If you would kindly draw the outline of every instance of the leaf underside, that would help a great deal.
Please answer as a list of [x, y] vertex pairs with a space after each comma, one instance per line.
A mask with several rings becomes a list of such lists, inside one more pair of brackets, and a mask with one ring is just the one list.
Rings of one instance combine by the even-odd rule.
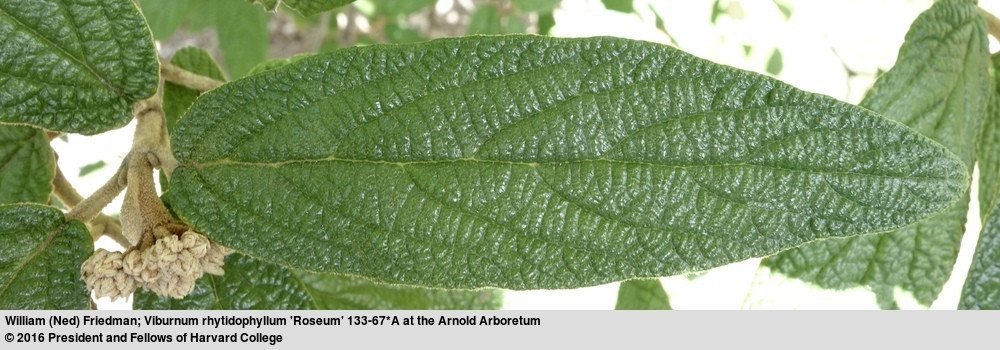
[[159, 67], [150, 32], [141, 14], [131, 0], [3, 0], [0, 4], [0, 51], [0, 122], [35, 125], [46, 129], [85, 134], [94, 134], [124, 126], [132, 117], [132, 104], [155, 93], [159, 78]]
[[993, 55], [992, 60], [992, 74], [994, 85], [990, 108], [983, 126], [978, 149], [979, 185], [979, 203], [981, 210], [982, 228], [973, 259], [963, 289], [958, 309], [985, 309], [996, 310], [1000, 309], [1000, 215], [997, 215], [1000, 204], [997, 199], [1000, 194], [1000, 135], [1000, 80], [1000, 55]]
[[52, 190], [51, 182], [55, 172], [55, 159], [44, 130], [26, 126], [0, 125], [0, 204], [23, 203], [47, 203]]
[[639, 277], [654, 277], [696, 271], [769, 254], [821, 238], [879, 232], [901, 227], [947, 208], [968, 188], [968, 174], [962, 162], [937, 143], [864, 109], [796, 89], [770, 78], [712, 63], [663, 45], [615, 38], [558, 39], [533, 36], [488, 36], [436, 40], [421, 44], [351, 48], [309, 58], [239, 80], [202, 95], [172, 137], [180, 163], [172, 181], [174, 211], [223, 244], [264, 260], [309, 271], [351, 274], [391, 283], [451, 288], [571, 288]]
[[79, 221], [67, 221], [61, 211], [55, 208], [31, 204], [0, 205], [0, 310], [15, 309], [88, 309], [90, 305], [90, 295], [81, 278], [80, 265], [93, 251], [92, 240], [85, 225]]
[[135, 309], [172, 309], [176, 310], [209, 309], [298, 309], [406, 310], [457, 309], [464, 310], [499, 309], [502, 305], [502, 292], [495, 290], [461, 291], [453, 290], [441, 290], [380, 284], [355, 277], [295, 272], [279, 266], [259, 261], [239, 253], [227, 258], [224, 268], [227, 274], [221, 277], [208, 275], [199, 280], [194, 291], [184, 299], [161, 298], [152, 293], [143, 290], [137, 291], [134, 304]]
[[[942, 144], [959, 156], [965, 164], [973, 165], [975, 144], [985, 110], [990, 83], [987, 75], [989, 60], [985, 26], [977, 12], [974, 1], [937, 1], [914, 22], [901, 49], [895, 66], [878, 80], [861, 105], [907, 125]], [[820, 241], [767, 258], [761, 263], [764, 268], [809, 282], [824, 288], [837, 289], [865, 286], [871, 287], [881, 308], [893, 308], [897, 306], [894, 290], [899, 288], [910, 293], [922, 305], [929, 306], [937, 297], [948, 278], [957, 257], [966, 218], [969, 196], [966, 192], [959, 203], [932, 218], [886, 234]]]

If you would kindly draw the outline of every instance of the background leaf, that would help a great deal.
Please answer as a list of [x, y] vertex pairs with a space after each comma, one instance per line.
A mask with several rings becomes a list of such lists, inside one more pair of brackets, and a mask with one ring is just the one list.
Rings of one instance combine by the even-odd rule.
[[[878, 80], [861, 105], [905, 124], [945, 145], [969, 165], [973, 164], [975, 144], [986, 106], [989, 88], [988, 71], [989, 58], [985, 27], [973, 1], [941, 0], [917, 18], [907, 35], [894, 67]], [[881, 308], [897, 308], [894, 290], [900, 288], [912, 294], [919, 303], [928, 306], [936, 299], [956, 260], [968, 209], [967, 193], [959, 203], [935, 217], [886, 234], [845, 239], [825, 240], [784, 252], [764, 260], [762, 266], [772, 271], [807, 281], [824, 288], [843, 289], [858, 286], [869, 286], [874, 291]]]
[[393, 16], [408, 15], [419, 11], [435, 4], [436, 0], [379, 0], [375, 2], [377, 12], [389, 16]]
[[550, 12], [558, 6], [561, 2], [561, 0], [512, 0], [512, 3], [519, 8], [522, 12]]
[[318, 13], [328, 11], [338, 7], [345, 6], [352, 3], [357, 0], [283, 0], [282, 2], [287, 6], [297, 11], [305, 16], [311, 16]]
[[0, 123], [29, 124], [52, 130], [86, 134], [94, 134], [124, 126], [132, 117], [132, 103], [155, 94], [159, 78], [158, 63], [151, 36], [143, 18], [131, 0], [63, 0], [5, 0], [0, 2], [0, 56]]
[[222, 54], [222, 61], [230, 77], [242, 77], [252, 68], [267, 59], [269, 40], [268, 24], [270, 15], [240, 0], [215, 0], [202, 2], [193, 14], [191, 21], [192, 30], [196, 30], [209, 26], [215, 28], [219, 41], [219, 48]]
[[84, 165], [79, 170], [78, 177], [83, 177], [103, 168], [108, 164], [103, 160], [98, 160], [98, 161]]
[[0, 125], [0, 204], [5, 204], [25, 202], [44, 204], [48, 202], [52, 189], [51, 181], [55, 174], [55, 159], [44, 130], [26, 126]]
[[494, 35], [503, 34], [504, 32], [499, 11], [493, 6], [487, 4], [482, 6], [477, 7], [472, 15], [470, 24], [467, 29], [467, 35]]
[[137, 291], [134, 305], [136, 309], [304, 309], [403, 310], [466, 309], [470, 310], [499, 309], [502, 305], [502, 292], [494, 290], [466, 291], [442, 290], [380, 284], [355, 277], [294, 272], [280, 266], [259, 261], [237, 253], [227, 259], [224, 268], [227, 274], [222, 277], [207, 275], [199, 281], [193, 293], [181, 300], [159, 297], [147, 291]]
[[214, 29], [218, 39], [222, 62], [230, 77], [241, 77], [252, 68], [267, 58], [270, 37], [268, 29], [270, 14], [261, 10], [244, 0], [217, 0], [207, 1], [185, 0], [139, 0], [156, 38], [162, 40], [169, 38], [180, 26], [186, 24], [189, 31], [200, 31], [210, 27]]
[[779, 49], [775, 48], [772, 52], [768, 60], [765, 68], [766, 72], [772, 75], [779, 75], [783, 67], [783, 60], [781, 52]]
[[782, 14], [786, 20], [790, 19], [793, 11], [791, 4], [788, 3], [787, 0], [773, 0], [775, 5]]
[[617, 310], [671, 310], [669, 299], [660, 281], [655, 279], [649, 280], [631, 280], [621, 282], [619, 290], [617, 302], [615, 308]]
[[[203, 49], [195, 47], [185, 47], [174, 53], [170, 62], [178, 67], [200, 75], [206, 76], [224, 82], [228, 81], [225, 74], [209, 53]], [[177, 124], [187, 110], [194, 102], [201, 92], [189, 89], [173, 83], [165, 81], [163, 91], [163, 108], [169, 132], [176, 129]], [[167, 191], [169, 187], [169, 181], [164, 172], [159, 172], [159, 183], [162, 191]]]
[[628, 14], [634, 13], [635, 9], [633, 4], [633, 0], [600, 0], [606, 9], [620, 12]]
[[312, 271], [351, 274], [391, 283], [452, 288], [571, 288], [639, 277], [664, 276], [700, 270], [782, 250], [819, 238], [878, 232], [909, 224], [949, 207], [969, 185], [965, 165], [939, 145], [893, 121], [828, 97], [807, 93], [767, 77], [715, 64], [663, 45], [616, 38], [561, 39], [532, 36], [448, 38], [420, 44], [358, 47], [315, 56], [227, 84], [200, 97], [172, 137], [179, 166], [171, 184], [173, 210], [223, 244], [269, 262]]
[[260, 4], [265, 11], [271, 12], [275, 12], [280, 4], [280, 0], [245, 0], [248, 2], [254, 4]]
[[[224, 82], [228, 81], [221, 68], [206, 50], [195, 47], [185, 47], [174, 53], [170, 62], [178, 67], [189, 71], [193, 73], [209, 77]], [[201, 93], [170, 82], [164, 82], [163, 106], [167, 121], [168, 130], [175, 130], [178, 121]]]
[[199, 0], [139, 0], [138, 3], [147, 22], [155, 38], [160, 39], [165, 39], [170, 37], [185, 21], [198, 6]]
[[997, 215], [1000, 203], [997, 199], [1000, 194], [1000, 146], [1000, 85], [997, 81], [1000, 77], [1000, 54], [992, 56], [992, 73], [994, 88], [989, 111], [985, 119], [978, 149], [979, 185], [979, 198], [980, 212], [983, 226], [970, 269], [964, 285], [958, 309], [987, 309], [996, 310], [1000, 309], [1000, 215]]
[[538, 19], [538, 34], [543, 35], [551, 35], [551, 31], [555, 24], [555, 20], [553, 15], [550, 11], [545, 13], [540, 13]]
[[419, 32], [409, 28], [402, 27], [395, 23], [388, 23], [384, 29], [386, 38], [389, 43], [411, 43], [425, 41], [428, 39]]
[[268, 60], [259, 64], [252, 69], [246, 75], [251, 75], [260, 73], [282, 67], [288, 64], [313, 55], [315, 55], [311, 53], [306, 53], [293, 56], [289, 58], [281, 58]]
[[75, 220], [67, 222], [62, 212], [55, 208], [38, 205], [19, 204], [15, 205], [0, 205], [0, 309], [88, 309], [90, 305], [90, 295], [81, 279], [80, 266], [93, 252], [92, 240], [86, 226], [81, 222]]

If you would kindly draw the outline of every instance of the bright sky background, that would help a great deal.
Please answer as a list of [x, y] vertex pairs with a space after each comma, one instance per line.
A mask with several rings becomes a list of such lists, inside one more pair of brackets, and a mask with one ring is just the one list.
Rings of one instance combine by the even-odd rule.
[[[713, 0], [634, 0], [640, 15], [629, 15], [606, 10], [599, 0], [564, 0], [555, 14], [556, 26], [552, 33], [557, 36], [576, 37], [611, 35], [670, 44], [670, 38], [655, 28], [650, 4], [664, 19], [667, 30], [683, 50], [716, 62], [762, 73], [774, 49], [781, 50], [783, 66], [778, 78], [799, 88], [855, 103], [859, 102], [879, 71], [890, 69], [908, 26], [918, 14], [930, 6], [932, 0], [850, 0], [834, 1], [788, 0], [794, 12], [787, 21], [772, 0], [722, 0], [731, 16], [722, 16], [716, 25], [709, 23]], [[675, 309], [739, 309], [748, 307], [826, 309], [876, 309], [871, 293], [843, 293], [815, 290], [800, 282], [759, 280], [757, 288], [769, 291], [765, 299], [745, 300], [757, 272], [758, 258], [718, 268], [691, 279], [684, 275], [661, 279]], [[92, 137], [69, 135], [69, 142], [53, 141], [53, 147], [59, 155], [59, 164], [71, 181], [86, 197], [112, 176], [130, 146], [133, 124], [125, 128]], [[506, 292], [505, 309], [568, 309], [614, 309], [618, 283], [606, 285], [572, 290]], [[932, 308], [955, 309], [980, 227], [978, 215], [970, 215], [962, 251], [951, 280]], [[77, 177], [77, 169], [100, 160], [109, 163], [102, 169], [82, 177]], [[1000, 14], [1000, 0], [980, 0], [980, 5], [995, 14]], [[131, 308], [131, 301], [112, 303], [99, 299], [100, 308]], [[121, 204], [121, 197], [104, 211], [117, 214]], [[844, 65], [859, 74], [849, 81]], [[991, 38], [991, 53], [998, 50], [997, 42]], [[973, 199], [970, 213], [978, 213], [977, 203]], [[744, 54], [743, 44], [752, 46], [749, 55]], [[919, 307], [904, 301], [900, 306], [906, 308]]]

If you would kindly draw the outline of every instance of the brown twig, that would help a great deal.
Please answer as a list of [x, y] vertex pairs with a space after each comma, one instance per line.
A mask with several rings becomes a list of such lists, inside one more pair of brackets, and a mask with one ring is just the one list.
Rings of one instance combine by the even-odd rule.
[[978, 11], [984, 19], [987, 25], [990, 35], [994, 37], [995, 39], [1000, 40], [1000, 20], [995, 16], [979, 6]]
[[[120, 221], [102, 213], [98, 213], [89, 223], [91, 236], [95, 241], [102, 236], [108, 236], [124, 247], [130, 246], [122, 233]], [[59, 167], [57, 167], [55, 176], [52, 181], [53, 187], [53, 193], [67, 208], [72, 209], [79, 206], [84, 199], [69, 182]]]
[[89, 197], [79, 202], [74, 206], [64, 200], [64, 204], [73, 208], [66, 214], [67, 218], [88, 222], [92, 221], [101, 214], [101, 210], [109, 204], [126, 186], [126, 181], [125, 172], [127, 163], [123, 162], [113, 177], [93, 194]]
[[160, 70], [163, 80], [195, 90], [204, 92], [214, 89], [224, 84], [224, 83], [218, 80], [208, 77], [190, 72], [174, 65], [164, 60], [160, 60], [161, 68]]

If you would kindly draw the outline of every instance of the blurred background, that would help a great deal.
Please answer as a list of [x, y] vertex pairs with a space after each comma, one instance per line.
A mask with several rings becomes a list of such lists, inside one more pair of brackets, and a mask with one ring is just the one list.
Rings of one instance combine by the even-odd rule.
[[[803, 90], [824, 94], [852, 103], [858, 103], [880, 73], [891, 68], [909, 25], [933, 0], [852, 0], [830, 1], [796, 0], [360, 0], [336, 10], [307, 17], [281, 6], [272, 14], [244, 0], [138, 0], [165, 60], [184, 46], [197, 46], [209, 50], [233, 81], [264, 60], [333, 50], [358, 45], [417, 42], [449, 36], [527, 33], [564, 37], [617, 36], [667, 44], [715, 62], [773, 76]], [[675, 309], [803, 308], [808, 309], [877, 309], [873, 295], [864, 291], [820, 291], [801, 282], [784, 280], [779, 276], [758, 276], [758, 258], [704, 272], [661, 279]], [[61, 169], [85, 197], [110, 178], [131, 146], [133, 124], [125, 128], [90, 137], [69, 134], [53, 142]], [[573, 290], [505, 292], [505, 309], [582, 310], [614, 309], [619, 284], [613, 284]], [[955, 309], [980, 227], [978, 215], [970, 215], [960, 257], [948, 284], [932, 308]], [[131, 309], [131, 301], [97, 300], [101, 309]], [[1000, 15], [1000, 0], [980, 0], [980, 7]], [[105, 213], [116, 216], [121, 204], [121, 197], [105, 209]], [[98, 247], [117, 248], [111, 240], [99, 242]], [[903, 308], [920, 308], [904, 300], [898, 304]], [[998, 43], [991, 37], [990, 52], [998, 51]], [[975, 199], [969, 213], [979, 213]]]

